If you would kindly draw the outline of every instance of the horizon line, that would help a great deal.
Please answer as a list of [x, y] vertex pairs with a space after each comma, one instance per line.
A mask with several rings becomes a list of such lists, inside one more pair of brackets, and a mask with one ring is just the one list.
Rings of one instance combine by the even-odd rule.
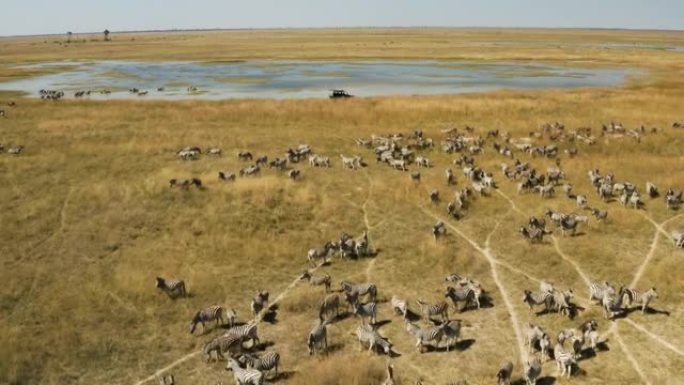
[[[181, 28], [138, 30], [137, 29], [116, 31], [110, 30], [111, 34], [157, 33], [204, 32], [257, 31], [280, 30], [329, 30], [346, 29], [351, 30], [355, 29], [359, 30], [368, 29], [458, 29], [467, 30], [479, 29], [538, 30], [587, 30], [610, 31], [661, 32], [683, 33], [684, 29], [653, 28], [605, 27], [554, 27], [498, 26], [344, 26], [304, 27], [272, 27], [218, 28]], [[25, 34], [0, 35], [0, 38], [31, 37], [52, 36], [61, 36], [67, 34], [69, 31], [61, 33], [47, 33]], [[87, 35], [102, 34], [104, 31], [74, 32], [73, 35]]]

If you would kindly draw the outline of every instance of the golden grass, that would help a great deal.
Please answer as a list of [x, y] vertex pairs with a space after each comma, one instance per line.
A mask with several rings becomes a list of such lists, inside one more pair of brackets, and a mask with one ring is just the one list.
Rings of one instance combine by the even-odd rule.
[[[479, 279], [492, 295], [495, 307], [456, 315], [467, 323], [462, 338], [475, 340], [470, 348], [458, 352], [418, 354], [401, 321], [382, 302], [379, 319], [393, 320], [380, 329], [403, 355], [393, 360], [402, 383], [413, 383], [418, 376], [437, 384], [466, 380], [471, 384], [491, 383], [501, 361], [513, 360], [518, 378], [521, 366], [508, 312], [484, 256], [454, 233], [436, 245], [428, 231], [435, 219], [424, 212], [444, 217], [443, 205], [430, 207], [426, 192], [437, 187], [445, 198], [452, 194], [443, 182], [443, 172], [453, 157], [434, 150], [425, 152], [438, 166], [423, 172], [423, 184], [414, 187], [406, 174], [375, 164], [368, 151], [356, 148], [352, 138], [419, 128], [439, 142], [439, 130], [452, 125], [507, 129], [520, 138], [546, 121], [561, 121], [571, 128], [618, 120], [629, 126], [661, 127], [659, 134], [645, 136], [639, 145], [628, 139], [603, 139], [593, 146], [576, 144], [581, 153], [576, 159], [563, 159], [564, 167], [576, 190], [589, 193], [590, 203], [610, 210], [608, 224], [590, 223], [582, 237], [558, 238], [560, 251], [592, 279], [607, 279], [627, 286], [651, 249], [655, 229], [642, 214], [661, 222], [680, 213], [667, 210], [661, 199], [649, 201], [643, 214], [611, 204], [599, 203], [589, 187], [587, 169], [613, 170], [619, 180], [684, 188], [684, 134], [668, 127], [682, 117], [682, 66], [672, 52], [614, 54], [594, 49], [531, 48], [515, 52], [509, 46], [484, 50], [479, 46], [450, 51], [467, 40], [524, 42], [539, 39], [539, 31], [515, 31], [503, 36], [497, 30], [419, 30], [327, 31], [201, 33], [135, 36], [135, 42], [116, 35], [112, 43], [91, 42], [65, 47], [38, 39], [2, 41], [0, 56], [4, 62], [66, 58], [172, 59], [182, 54], [191, 59], [224, 60], [241, 57], [279, 57], [440, 57], [465, 56], [469, 58], [559, 60], [564, 56], [593, 59], [599, 65], [638, 65], [650, 75], [622, 88], [487, 93], [452, 96], [363, 98], [334, 102], [328, 100], [143, 101], [59, 101], [20, 100], [0, 122], [0, 142], [24, 144], [27, 152], [19, 157], [0, 156], [1, 263], [0, 282], [0, 383], [23, 384], [105, 383], [133, 384], [198, 349], [218, 331], [201, 336], [188, 335], [188, 321], [198, 308], [216, 303], [237, 309], [241, 321], [248, 318], [250, 296], [255, 289], [268, 289], [274, 297], [283, 292], [306, 266], [305, 251], [345, 231], [360, 235], [369, 220], [371, 243], [382, 251], [374, 260], [339, 261], [317, 270], [334, 278], [376, 282], [382, 299], [397, 295], [434, 301], [443, 298], [444, 276], [454, 272]], [[283, 355], [284, 384], [377, 384], [383, 377], [386, 358], [361, 352], [353, 334], [357, 321], [350, 319], [332, 325], [329, 332], [333, 352], [328, 358], [308, 357], [305, 337], [315, 321], [323, 289], [302, 282], [286, 293], [279, 305], [278, 323], [260, 325], [260, 335]], [[571, 263], [561, 257], [551, 241], [530, 247], [515, 231], [525, 220], [500, 194], [476, 199], [466, 218], [452, 224], [482, 247], [497, 221], [501, 221], [490, 243], [496, 269], [520, 322], [536, 321], [553, 333], [580, 323], [553, 315], [534, 317], [520, 300], [522, 289], [537, 287], [539, 283], [503, 265], [520, 269], [533, 278], [548, 279], [585, 297], [586, 285]], [[670, 311], [670, 316], [631, 314], [629, 318], [680, 349], [684, 346], [684, 269], [670, 241], [660, 236], [652, 260], [636, 287], [658, 286], [660, 296], [653, 307]], [[268, 169], [261, 177], [222, 184], [215, 179], [216, 171], [242, 168], [233, 153], [245, 149], [272, 157], [301, 142], [334, 159], [330, 171], [301, 165], [303, 179], [296, 183]], [[684, 362], [680, 356], [621, 320], [616, 330], [654, 384], [677, 384], [683, 381]], [[584, 372], [571, 381], [576, 384], [622, 384], [642, 381], [611, 334], [607, 338], [611, 350], [579, 363]], [[648, 41], [678, 43], [681, 34], [589, 31], [544, 31], [544, 41]], [[559, 197], [541, 203], [535, 196], [515, 194], [515, 187], [498, 174], [500, 159], [490, 151], [477, 162], [497, 175], [502, 190], [525, 213], [540, 215], [545, 207], [575, 211], [574, 202]], [[207, 364], [194, 356], [170, 370], [180, 383], [232, 383], [221, 364]], [[193, 297], [173, 302], [152, 287], [156, 275], [184, 278]], [[183, 163], [174, 157], [174, 150], [187, 145], [222, 146], [225, 156]], [[339, 153], [365, 155], [370, 167], [356, 172], [340, 169]], [[168, 189], [169, 178], [201, 177], [207, 187], [204, 191]], [[579, 318], [597, 317], [602, 333], [610, 329], [599, 308], [591, 306]], [[684, 216], [665, 224], [667, 230], [684, 227]], [[552, 162], [537, 158], [529, 160], [541, 171]], [[545, 364], [544, 374], [554, 375], [554, 363]]]

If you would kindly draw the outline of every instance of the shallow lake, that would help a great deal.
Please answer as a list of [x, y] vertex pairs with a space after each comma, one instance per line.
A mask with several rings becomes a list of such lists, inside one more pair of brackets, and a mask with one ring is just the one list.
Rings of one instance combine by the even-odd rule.
[[[326, 97], [331, 89], [344, 89], [357, 96], [443, 94], [490, 91], [500, 89], [521, 89], [603, 87], [622, 84], [633, 71], [617, 69], [580, 68], [537, 64], [449, 61], [247, 61], [202, 63], [198, 62], [161, 62], [98, 61], [94, 62], [62, 62], [31, 64], [22, 67], [40, 67], [59, 66], [61, 72], [0, 83], [0, 90], [12, 90], [23, 91], [37, 98], [41, 89], [63, 90], [70, 99], [76, 91], [94, 91], [88, 98], [106, 99], [137, 98], [162, 99], [286, 98]], [[149, 92], [144, 97], [128, 91], [133, 88]], [[111, 90], [109, 95], [99, 94], [100, 90]], [[189, 87], [197, 87], [189, 92]]]

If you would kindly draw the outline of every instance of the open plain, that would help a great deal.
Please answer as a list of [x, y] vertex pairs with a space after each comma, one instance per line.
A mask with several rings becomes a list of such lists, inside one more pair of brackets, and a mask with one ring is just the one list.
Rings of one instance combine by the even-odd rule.
[[[643, 45], [684, 46], [684, 33], [650, 31], [446, 29], [342, 29], [113, 34], [111, 42], [102, 42], [99, 36], [75, 36], [71, 44], [56, 36], [0, 39], [0, 82], [61, 69], [16, 69], [18, 64], [60, 60], [188, 60], [213, 62], [254, 59], [425, 59], [549, 63], [639, 70], [624, 85], [608, 88], [509, 90], [471, 94], [420, 96], [400, 95], [339, 100], [319, 99], [287, 100], [161, 101], [137, 99], [108, 101], [28, 99], [15, 92], [0, 92], [0, 144], [25, 146], [21, 155], [0, 154], [0, 384], [157, 384], [159, 376], [173, 374], [178, 384], [233, 383], [224, 363], [205, 363], [202, 346], [223, 331], [212, 328], [190, 335], [188, 325], [196, 311], [213, 304], [235, 309], [241, 322], [251, 320], [250, 301], [256, 290], [269, 290], [278, 315], [258, 324], [262, 347], [282, 355], [278, 384], [380, 384], [384, 379], [388, 356], [361, 350], [354, 334], [359, 321], [352, 315], [328, 327], [329, 355], [309, 356], [306, 337], [318, 320], [318, 305], [326, 293], [296, 278], [308, 267], [307, 251], [347, 232], [355, 237], [366, 231], [377, 256], [347, 260], [334, 256], [314, 274], [330, 274], [335, 290], [341, 281], [372, 282], [378, 287], [378, 321], [399, 355], [391, 359], [399, 384], [494, 383], [502, 361], [514, 362], [514, 380], [519, 381], [528, 355], [523, 332], [528, 321], [540, 325], [551, 335], [594, 318], [604, 346], [593, 356], [580, 359], [570, 379], [559, 377], [553, 359], [543, 365], [544, 384], [683, 384], [684, 374], [684, 251], [673, 246], [671, 231], [684, 229], [684, 212], [667, 208], [663, 197], [667, 188], [684, 189], [684, 130], [671, 127], [684, 119], [684, 52], [639, 47]], [[591, 215], [557, 189], [553, 198], [517, 193], [516, 183], [501, 174], [500, 163], [514, 163], [491, 148], [508, 132], [515, 143], [550, 122], [563, 122], [565, 133], [590, 126], [596, 142], [553, 140], [547, 135], [529, 138], [531, 145], [556, 144], [560, 150], [554, 159], [513, 150], [513, 156], [543, 173], [558, 160], [574, 193], [587, 195], [590, 207], [609, 211], [605, 224], [591, 217], [575, 236], [563, 236], [547, 218], [550, 235], [533, 245], [517, 232], [530, 216], [543, 217], [545, 209]], [[489, 292], [493, 306], [459, 313], [452, 306], [449, 317], [462, 319], [461, 342], [455, 350], [420, 353], [389, 302], [393, 294], [409, 300], [409, 308], [418, 313], [417, 300], [444, 301], [445, 276], [454, 273], [475, 279]], [[453, 161], [462, 155], [442, 152], [446, 129], [455, 128], [466, 135], [486, 137], [489, 130], [499, 129], [499, 136], [485, 139], [483, 154], [474, 155], [476, 165], [493, 174], [499, 188], [472, 199], [460, 220], [447, 217], [446, 205], [456, 191], [472, 184]], [[430, 159], [434, 167], [401, 172], [376, 161], [372, 148], [358, 147], [354, 139], [394, 133], [410, 136], [418, 128], [436, 145], [416, 152]], [[281, 158], [287, 148], [306, 143], [333, 162], [331, 168], [313, 168], [305, 161], [290, 166], [301, 170], [300, 180], [290, 180], [285, 173], [266, 168], [256, 177], [239, 177], [232, 183], [217, 180], [218, 170], [237, 171], [248, 164], [237, 159], [238, 150]], [[642, 290], [655, 286], [659, 294], [648, 312], [635, 311], [622, 318], [606, 321], [602, 308], [588, 300], [588, 282], [605, 281]], [[574, 291], [579, 312], [573, 320], [556, 312], [537, 316], [522, 301], [524, 289], [536, 291], [542, 279]], [[638, 209], [599, 199], [586, 174], [595, 168], [638, 186], [644, 206]], [[153, 286], [156, 276], [183, 278], [190, 296], [172, 300]], [[224, 154], [183, 162], [175, 153], [185, 146], [220, 147]], [[602, 134], [601, 125], [616, 122], [641, 133], [639, 142], [629, 135]], [[201, 178], [203, 189], [169, 188], [171, 178]], [[343, 169], [339, 154], [363, 156], [368, 167]], [[447, 236], [436, 240], [430, 230], [438, 220], [446, 223]], [[660, 197], [650, 199], [643, 189], [648, 180], [660, 187]], [[446, 185], [444, 171], [453, 168], [457, 184]], [[434, 205], [427, 194], [436, 188], [443, 199]], [[409, 178], [412, 171], [422, 171], [419, 184]], [[574, 158], [564, 151], [576, 147]]]

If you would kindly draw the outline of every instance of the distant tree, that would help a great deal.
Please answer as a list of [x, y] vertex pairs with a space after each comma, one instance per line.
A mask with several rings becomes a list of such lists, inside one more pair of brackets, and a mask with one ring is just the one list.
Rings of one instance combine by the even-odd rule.
[[107, 29], [105, 29], [104, 32], [104, 39], [105, 41], [109, 41], [109, 37], [110, 31]]
[[67, 43], [70, 43], [71, 41], [71, 40], [73, 33], [70, 31], [68, 31], [67, 34]]

